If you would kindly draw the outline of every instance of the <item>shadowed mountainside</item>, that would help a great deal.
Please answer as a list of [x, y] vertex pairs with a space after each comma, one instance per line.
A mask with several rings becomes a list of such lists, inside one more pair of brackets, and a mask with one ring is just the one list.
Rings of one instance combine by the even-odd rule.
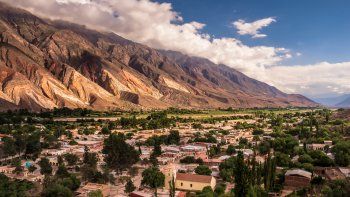
[[99, 110], [106, 110], [118, 108], [124, 109], [181, 107], [186, 108], [250, 107], [316, 106], [317, 104], [303, 96], [286, 94], [273, 87], [259, 81], [250, 78], [238, 71], [224, 65], [217, 65], [206, 59], [187, 56], [178, 52], [157, 50], [125, 39], [113, 33], [106, 33], [90, 30], [82, 26], [61, 21], [51, 21], [39, 18], [26, 11], [10, 7], [0, 2], [0, 110], [24, 108], [36, 111], [38, 110], [64, 107], [75, 108], [89, 108]]

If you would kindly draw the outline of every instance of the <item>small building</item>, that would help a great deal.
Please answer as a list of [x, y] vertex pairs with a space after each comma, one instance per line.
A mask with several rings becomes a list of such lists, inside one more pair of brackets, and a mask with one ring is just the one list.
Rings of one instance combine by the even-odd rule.
[[147, 193], [139, 191], [134, 191], [128, 195], [130, 196], [128, 197], [151, 197], [154, 196], [150, 193]]
[[327, 144], [307, 144], [306, 147], [307, 149], [314, 150], [324, 150], [324, 149], [326, 145]]
[[9, 166], [0, 166], [0, 173], [6, 174], [10, 174], [14, 172], [13, 171], [15, 170], [15, 167]]
[[325, 178], [328, 180], [335, 180], [342, 179], [346, 179], [347, 175], [346, 172], [346, 168], [330, 167], [315, 167], [315, 171], [314, 169], [315, 174], [316, 174]]
[[197, 145], [184, 145], [186, 146], [182, 146], [181, 149], [180, 147], [181, 151], [188, 152], [197, 152], [206, 151], [206, 147], [201, 146]]
[[203, 159], [203, 164], [209, 166], [209, 167], [212, 166], [219, 166], [223, 161], [224, 160], [216, 159], [205, 159], [204, 161]]
[[330, 180], [334, 181], [332, 180], [346, 179], [346, 176], [337, 168], [327, 168], [329, 169], [325, 169], [324, 174], [326, 178], [326, 179]]
[[77, 140], [75, 141], [79, 144], [78, 145], [82, 146], [86, 146], [90, 148], [91, 149], [102, 149], [103, 147], [103, 141], [96, 141], [92, 140], [88, 141], [81, 140]]
[[176, 189], [188, 191], [200, 191], [205, 187], [209, 186], [213, 189], [215, 188], [216, 184], [216, 180], [214, 177], [210, 176], [193, 174], [179, 173], [176, 174], [175, 187]]
[[103, 196], [109, 196], [110, 194], [110, 186], [105, 184], [89, 183], [88, 183], [85, 185], [80, 187], [76, 192], [77, 196], [80, 197], [84, 197], [88, 196], [89, 193], [95, 191], [99, 190], [101, 191]]
[[350, 178], [350, 168], [344, 167], [340, 167], [339, 170], [343, 173], [346, 178]]
[[330, 140], [325, 140], [324, 143], [325, 145], [332, 146], [333, 144], [334, 143]]
[[67, 149], [44, 149], [42, 152], [43, 155], [52, 156], [60, 156], [65, 154], [69, 152], [71, 150]]
[[312, 175], [312, 173], [299, 169], [295, 169], [293, 170], [288, 170], [285, 174], [285, 187], [294, 188], [302, 188], [308, 186], [310, 183]]

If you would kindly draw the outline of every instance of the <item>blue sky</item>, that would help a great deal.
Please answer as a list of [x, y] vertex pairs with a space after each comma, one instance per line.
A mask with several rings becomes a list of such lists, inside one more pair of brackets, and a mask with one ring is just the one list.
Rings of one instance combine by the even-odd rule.
[[131, 40], [158, 49], [179, 51], [185, 54], [207, 58], [217, 64], [223, 64], [238, 70], [251, 77], [274, 86], [287, 93], [294, 93], [301, 94], [314, 98], [318, 97], [333, 96], [350, 93], [350, 25], [348, 21], [350, 17], [350, 0], [344, 0], [44, 0], [0, 0], [14, 6], [29, 10], [42, 17], [54, 20], [65, 20], [84, 25], [90, 28], [114, 33]]
[[[299, 52], [304, 55], [284, 61], [289, 65], [300, 64], [312, 64], [323, 61], [334, 62], [350, 61], [350, 23], [348, 20], [350, 17], [350, 1], [346, 0], [296, 0], [292, 1], [284, 0], [195, 0], [156, 0], [159, 2], [168, 2], [172, 3], [173, 8], [183, 16], [185, 22], [196, 21], [206, 24], [206, 27], [202, 30], [217, 37], [234, 37], [239, 39], [251, 46], [264, 45], [288, 48], [295, 52]], [[246, 35], [238, 35], [231, 23], [236, 20], [243, 19], [247, 22], [251, 22], [265, 17], [275, 17], [277, 21], [268, 27], [262, 29], [262, 32], [268, 35], [265, 39], [253, 39]]]

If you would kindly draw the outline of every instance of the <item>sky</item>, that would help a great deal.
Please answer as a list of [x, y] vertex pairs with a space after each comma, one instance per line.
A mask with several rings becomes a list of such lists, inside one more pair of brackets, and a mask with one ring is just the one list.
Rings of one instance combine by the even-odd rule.
[[350, 1], [346, 0], [257, 0], [0, 0], [9, 4], [26, 9], [37, 15], [48, 18], [64, 20], [85, 25], [89, 27], [103, 31], [111, 31], [128, 39], [160, 49], [180, 51], [185, 54], [207, 58], [218, 64], [225, 64], [240, 71], [249, 76], [274, 86], [288, 93], [298, 93], [314, 98], [331, 96], [350, 93], [350, 24], [348, 20], [350, 16]]

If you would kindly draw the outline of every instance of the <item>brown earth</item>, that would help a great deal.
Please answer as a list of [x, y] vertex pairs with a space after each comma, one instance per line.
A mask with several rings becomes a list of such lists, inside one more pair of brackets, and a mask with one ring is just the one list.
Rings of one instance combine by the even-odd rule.
[[43, 109], [51, 109], [56, 107], [83, 108], [90, 108], [98, 110], [148, 108], [166, 108], [171, 106], [184, 108], [257, 107], [317, 106], [317, 104], [302, 95], [294, 95], [286, 94], [271, 86], [248, 77], [242, 73], [225, 65], [217, 65], [206, 59], [187, 56], [177, 52], [156, 50], [143, 45], [132, 42], [112, 33], [97, 32], [78, 25], [60, 21], [51, 21], [39, 18], [26, 11], [10, 7], [4, 4], [0, 4], [0, 110], [23, 108], [36, 111]]

